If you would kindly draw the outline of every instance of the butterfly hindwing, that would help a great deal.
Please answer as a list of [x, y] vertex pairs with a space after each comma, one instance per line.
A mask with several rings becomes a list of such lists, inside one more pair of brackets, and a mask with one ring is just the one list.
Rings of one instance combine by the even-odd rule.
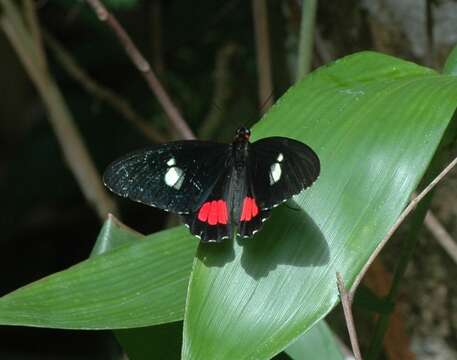
[[226, 169], [225, 173], [221, 176], [209, 195], [201, 204], [197, 210], [189, 214], [183, 215], [184, 222], [189, 229], [191, 233], [199, 238], [204, 242], [219, 242], [232, 236], [232, 229], [233, 223], [231, 217], [232, 216], [229, 203], [227, 200], [229, 190], [228, 185], [230, 182], [230, 169]]
[[246, 196], [242, 202], [241, 213], [238, 226], [238, 230], [237, 232], [240, 237], [245, 238], [251, 237], [258, 232], [270, 215], [270, 210], [263, 210], [257, 207], [255, 198], [251, 196]]
[[320, 171], [320, 163], [318, 157], [310, 147], [300, 142], [293, 139], [280, 137], [269, 137], [255, 142], [251, 144], [248, 162], [248, 166], [252, 181], [253, 194], [260, 209], [265, 210], [269, 209], [283, 202], [311, 185], [318, 178]]
[[182, 214], [194, 212], [213, 190], [213, 188], [225, 172], [226, 163], [229, 157], [229, 145], [212, 142], [196, 141], [179, 141], [156, 146], [131, 153], [111, 164], [104, 173], [104, 182], [109, 189], [120, 196], [127, 197], [132, 200], [173, 212]]

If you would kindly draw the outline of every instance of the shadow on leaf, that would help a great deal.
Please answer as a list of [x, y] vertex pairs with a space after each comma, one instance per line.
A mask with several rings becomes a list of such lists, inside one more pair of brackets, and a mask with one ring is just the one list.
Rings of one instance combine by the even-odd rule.
[[267, 276], [272, 271], [281, 265], [290, 265], [300, 267], [319, 266], [326, 265], [329, 260], [329, 249], [324, 236], [317, 225], [309, 215], [302, 211], [296, 211], [282, 205], [280, 208], [275, 209], [272, 215], [275, 221], [268, 221], [265, 225], [264, 229], [251, 239], [247, 241], [239, 239], [238, 243], [244, 249], [241, 258], [241, 264], [246, 272], [251, 276], [256, 279]]

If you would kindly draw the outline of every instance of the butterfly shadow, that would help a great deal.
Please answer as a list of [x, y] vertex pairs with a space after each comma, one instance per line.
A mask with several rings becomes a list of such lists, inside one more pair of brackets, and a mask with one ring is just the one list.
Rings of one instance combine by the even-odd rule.
[[208, 267], [222, 267], [228, 263], [232, 262], [235, 258], [234, 246], [233, 239], [229, 238], [220, 243], [206, 243], [200, 242], [196, 255], [202, 263], [204, 263]]
[[302, 210], [297, 210], [298, 207], [282, 206], [275, 209], [272, 213], [272, 218], [266, 222], [264, 228], [251, 239], [238, 239], [237, 242], [243, 249], [241, 256], [241, 264], [247, 274], [257, 280], [266, 276], [282, 265], [286, 265], [298, 267], [314, 267], [325, 266], [329, 261], [329, 248], [325, 237], [310, 215]]

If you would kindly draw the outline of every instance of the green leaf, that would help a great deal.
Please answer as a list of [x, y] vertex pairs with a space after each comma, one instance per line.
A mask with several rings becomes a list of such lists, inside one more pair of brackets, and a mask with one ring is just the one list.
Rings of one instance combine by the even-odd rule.
[[282, 350], [327, 314], [338, 301], [335, 273], [341, 271], [346, 285], [350, 286], [370, 255], [395, 221], [426, 169], [456, 108], [457, 100], [457, 78], [450, 76], [440, 75], [429, 69], [381, 54], [366, 52], [344, 58], [311, 74], [288, 91], [254, 129], [255, 138], [274, 135], [287, 136], [303, 141], [315, 149], [321, 160], [322, 172], [315, 185], [295, 198], [299, 211], [284, 207], [277, 209], [263, 230], [252, 239], [235, 241], [231, 254], [222, 253], [215, 247], [200, 245], [189, 288], [184, 325], [183, 359], [268, 359]]
[[443, 69], [443, 73], [456, 76], [457, 74], [457, 45], [456, 45], [451, 52], [448, 57], [445, 64]]
[[294, 342], [286, 348], [285, 352], [294, 360], [307, 360], [311, 359], [334, 360], [343, 360], [345, 359], [340, 349], [339, 345], [327, 324], [323, 321], [320, 321], [305, 334], [301, 336]]
[[[175, 322], [152, 326], [138, 328], [122, 329], [114, 330], [114, 334], [121, 345], [123, 349], [131, 360], [145, 360], [157, 358], [162, 359], [180, 359], [180, 345], [182, 341], [182, 321]], [[112, 250], [120, 246], [136, 242], [145, 237], [127, 227], [119, 221], [114, 216], [109, 215], [99, 235], [90, 256], [95, 256]], [[189, 275], [187, 271], [185, 276]], [[180, 295], [184, 297], [185, 293]]]
[[119, 225], [110, 219], [105, 225], [99, 237], [95, 251], [102, 249], [106, 239], [111, 237], [112, 245], [117, 248], [104, 254], [93, 257], [64, 271], [52, 275], [28, 285], [0, 298], [0, 324], [76, 329], [110, 329], [146, 326], [181, 320], [183, 316], [184, 303], [191, 266], [197, 244], [196, 240], [182, 227], [176, 228], [145, 237], [124, 229], [120, 231]]
[[121, 246], [133, 243], [139, 240], [144, 238], [144, 235], [134, 231], [126, 226], [114, 217], [113, 215], [109, 214], [107, 220], [104, 224], [98, 236], [95, 244], [92, 250], [90, 255], [91, 257], [105, 253]]

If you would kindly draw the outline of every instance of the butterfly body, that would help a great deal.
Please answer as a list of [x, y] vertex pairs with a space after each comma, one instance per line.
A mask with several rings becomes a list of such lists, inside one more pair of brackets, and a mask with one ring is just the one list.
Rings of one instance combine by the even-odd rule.
[[156, 146], [129, 154], [111, 164], [104, 174], [105, 185], [118, 195], [149, 205], [182, 215], [185, 223], [191, 233], [205, 242], [219, 242], [236, 234], [242, 237], [250, 237], [257, 232], [268, 217], [271, 209], [312, 184], [320, 173], [320, 164], [317, 155], [307, 145], [292, 139], [280, 137], [265, 138], [253, 143], [249, 142], [250, 130], [243, 127], [238, 129], [233, 142], [228, 144], [205, 141], [179, 141]]

